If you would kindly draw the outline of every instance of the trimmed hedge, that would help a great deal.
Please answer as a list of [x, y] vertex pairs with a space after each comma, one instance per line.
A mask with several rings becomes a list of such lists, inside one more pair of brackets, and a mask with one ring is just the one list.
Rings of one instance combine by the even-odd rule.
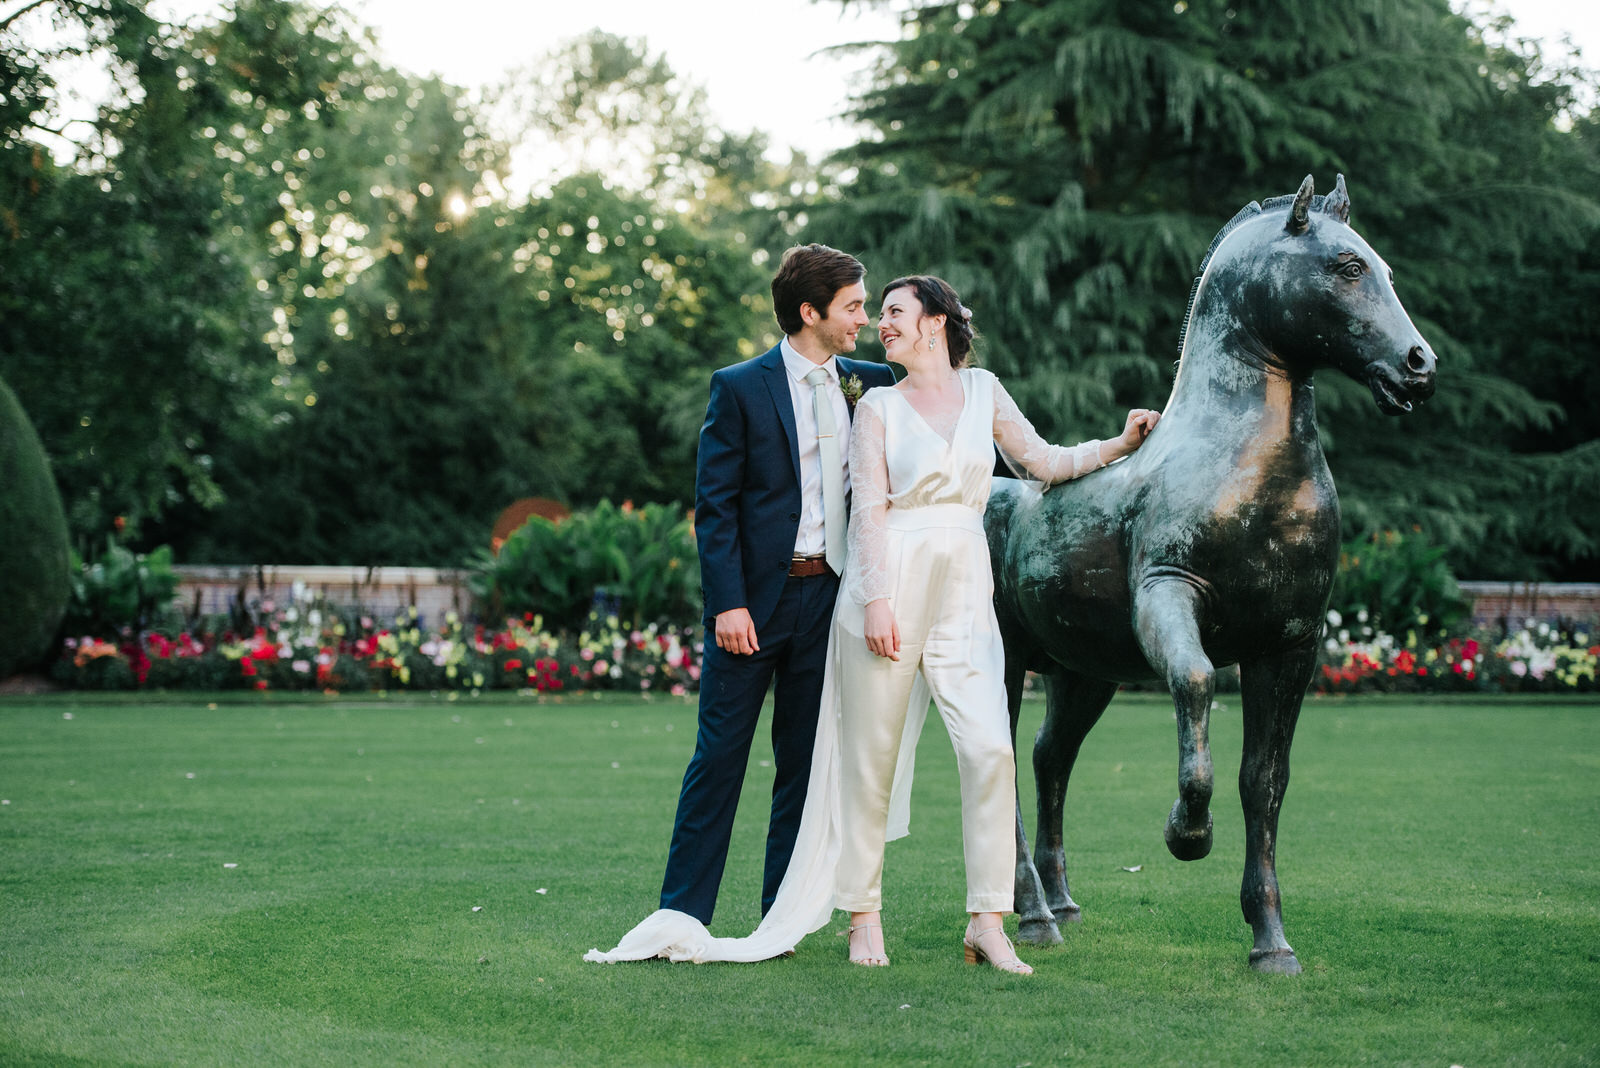
[[11, 390], [0, 380], [0, 680], [36, 666], [50, 650], [67, 607], [69, 592], [69, 537], [62, 504], [42, 443]]

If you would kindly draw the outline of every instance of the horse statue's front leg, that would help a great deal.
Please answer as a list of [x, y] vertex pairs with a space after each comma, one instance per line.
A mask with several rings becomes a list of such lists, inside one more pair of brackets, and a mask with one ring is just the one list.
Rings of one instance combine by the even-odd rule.
[[1175, 573], [1165, 573], [1145, 578], [1133, 597], [1136, 632], [1147, 659], [1166, 681], [1174, 701], [1180, 746], [1179, 795], [1169, 814], [1163, 837], [1172, 856], [1185, 861], [1205, 858], [1212, 846], [1212, 819], [1209, 807], [1215, 781], [1208, 737], [1209, 715], [1214, 685], [1214, 668], [1200, 641], [1200, 624], [1206, 589], [1201, 579]]
[[1317, 652], [1314, 643], [1279, 655], [1240, 664], [1244, 733], [1239, 785], [1246, 827], [1246, 857], [1241, 892], [1241, 908], [1255, 935], [1249, 960], [1255, 971], [1297, 975], [1302, 969], [1284, 934], [1279, 889], [1275, 872], [1275, 852], [1278, 818], [1289, 777], [1289, 753], [1303, 698], [1315, 668]]

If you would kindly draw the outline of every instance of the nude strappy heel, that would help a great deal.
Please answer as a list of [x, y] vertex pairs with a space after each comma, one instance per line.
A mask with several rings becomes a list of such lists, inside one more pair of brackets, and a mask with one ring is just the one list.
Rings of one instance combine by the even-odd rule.
[[[886, 954], [880, 955], [876, 954], [857, 956], [853, 944], [853, 934], [858, 931], [869, 931], [874, 928], [879, 930], [882, 938], [882, 926], [876, 922], [849, 926], [847, 937], [851, 938], [852, 944], [849, 950], [849, 959], [851, 963], [868, 967], [885, 967], [890, 964]], [[870, 954], [870, 934], [863, 938], [869, 954]]]
[[[1002, 927], [998, 926], [983, 929], [974, 933], [970, 924], [963, 939], [965, 963], [977, 965], [982, 959], [998, 970], [1019, 975], [1033, 975], [1033, 969], [1017, 957], [1015, 949]], [[982, 938], [992, 933], [999, 933], [1010, 954], [1009, 958], [996, 960], [978, 945]]]

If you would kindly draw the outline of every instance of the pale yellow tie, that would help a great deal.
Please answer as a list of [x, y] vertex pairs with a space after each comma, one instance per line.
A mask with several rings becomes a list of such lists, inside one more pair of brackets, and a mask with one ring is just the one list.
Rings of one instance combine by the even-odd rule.
[[827, 564], [837, 574], [842, 574], [846, 552], [845, 511], [842, 464], [833, 405], [827, 386], [830, 379], [825, 369], [818, 368], [807, 374], [806, 381], [813, 386], [813, 400], [817, 424], [824, 504], [824, 520]]

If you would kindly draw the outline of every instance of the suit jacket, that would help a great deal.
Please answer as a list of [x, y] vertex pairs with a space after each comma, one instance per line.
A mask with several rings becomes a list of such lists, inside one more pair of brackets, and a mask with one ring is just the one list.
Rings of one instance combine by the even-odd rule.
[[[721, 612], [746, 606], [758, 631], [771, 616], [784, 586], [797, 537], [801, 507], [799, 453], [793, 404], [780, 347], [775, 346], [763, 355], [716, 371], [712, 376], [706, 421], [700, 434], [697, 461], [695, 526], [708, 622]], [[895, 383], [894, 373], [887, 365], [836, 357], [840, 376], [857, 375], [865, 388]]]

